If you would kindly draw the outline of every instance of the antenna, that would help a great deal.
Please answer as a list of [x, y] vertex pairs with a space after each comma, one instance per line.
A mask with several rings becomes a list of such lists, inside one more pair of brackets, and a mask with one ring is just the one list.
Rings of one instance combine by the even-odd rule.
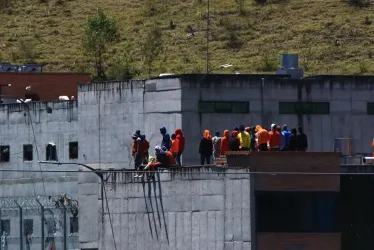
[[207, 23], [206, 40], [206, 74], [209, 74], [210, 67], [209, 66], [209, 43], [210, 25], [210, 0], [207, 0]]

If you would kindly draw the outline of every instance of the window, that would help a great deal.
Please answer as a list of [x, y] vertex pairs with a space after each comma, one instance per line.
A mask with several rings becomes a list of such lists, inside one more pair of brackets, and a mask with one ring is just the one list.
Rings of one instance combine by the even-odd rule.
[[46, 161], [57, 161], [57, 154], [56, 145], [53, 143], [48, 143], [46, 147]]
[[5, 220], [1, 220], [1, 231], [0, 231], [1, 233], [0, 234], [2, 235], [4, 231], [8, 234], [6, 235], [10, 235], [10, 220], [8, 219], [3, 219]]
[[30, 144], [25, 144], [27, 145], [23, 145], [23, 157], [24, 161], [32, 161], [33, 159], [33, 146]]
[[302, 232], [317, 233], [338, 232], [337, 207], [339, 196], [339, 192], [256, 192], [256, 207], [258, 232], [285, 233], [293, 233]]
[[318, 114], [330, 114], [330, 103], [328, 102], [279, 102], [279, 114], [303, 114], [307, 115]]
[[198, 108], [200, 113], [249, 113], [249, 102], [245, 102], [225, 101], [201, 101], [199, 102], [199, 106]]
[[10, 150], [9, 146], [2, 146], [4, 145], [0, 146], [0, 162], [9, 162], [10, 157], [10, 153], [9, 150]]
[[367, 105], [367, 114], [370, 115], [374, 115], [374, 102], [368, 102]]
[[69, 159], [78, 159], [78, 142], [69, 142]]
[[24, 219], [23, 224], [24, 235], [27, 236], [31, 234], [33, 234], [33, 219]]
[[78, 217], [70, 217], [70, 231], [71, 235], [73, 233], [77, 233], [79, 232], [78, 221]]

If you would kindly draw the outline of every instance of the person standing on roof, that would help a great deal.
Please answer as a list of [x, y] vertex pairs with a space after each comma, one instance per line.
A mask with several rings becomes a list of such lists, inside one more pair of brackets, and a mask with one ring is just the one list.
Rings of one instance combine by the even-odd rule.
[[279, 151], [281, 146], [281, 134], [277, 131], [277, 127], [279, 127], [275, 124], [272, 124], [272, 129], [269, 133], [269, 143], [270, 151]]
[[137, 169], [138, 169], [142, 162], [141, 161], [143, 155], [141, 152], [141, 137], [140, 130], [136, 130], [133, 134], [132, 137], [133, 141], [132, 146], [132, 155], [134, 159], [134, 168]]
[[229, 142], [230, 137], [229, 130], [224, 130], [224, 135], [221, 139], [220, 154], [222, 155], [226, 154], [224, 153], [230, 151]]
[[250, 148], [252, 152], [258, 151], [257, 148], [256, 133], [256, 126], [255, 128], [254, 126], [250, 128]]
[[149, 147], [150, 147], [149, 143], [146, 139], [146, 137], [147, 136], [143, 135], [139, 138], [141, 138], [141, 149], [144, 154], [142, 159], [142, 163], [145, 164], [149, 163], [148, 162], [149, 154]]
[[215, 135], [212, 139], [213, 147], [213, 159], [215, 160], [221, 155], [220, 151], [221, 145], [221, 140], [220, 133], [221, 132], [217, 131], [216, 130]]
[[166, 128], [165, 127], [161, 127], [163, 128], [160, 128], [160, 132], [162, 136], [161, 148], [163, 146], [165, 146], [169, 151], [172, 145], [171, 141], [170, 136], [167, 132]]
[[210, 162], [210, 159], [212, 155], [213, 151], [213, 146], [210, 131], [208, 130], [204, 130], [203, 137], [200, 142], [199, 148], [200, 158], [201, 159], [200, 161], [201, 165], [204, 165], [205, 161], [209, 166]]
[[291, 133], [288, 129], [286, 124], [284, 124], [282, 129], [281, 138], [281, 151], [288, 151], [289, 145], [289, 138], [291, 134]]
[[238, 132], [236, 131], [232, 131], [232, 136], [230, 138], [229, 143], [230, 151], [239, 151], [240, 149], [240, 141], [238, 137], [236, 136], [238, 136]]
[[171, 153], [172, 151], [173, 156], [176, 157], [178, 152], [178, 140], [176, 138], [176, 134], [172, 134], [171, 137], [172, 145], [170, 151]]
[[291, 135], [290, 133], [289, 139], [288, 150], [291, 151], [297, 151], [298, 147], [297, 136], [297, 130], [296, 128], [292, 128], [291, 131]]
[[240, 132], [239, 131], [239, 127], [235, 126], [233, 130], [234, 131]]
[[250, 137], [249, 133], [245, 131], [245, 129], [244, 125], [240, 125], [239, 129], [238, 138], [240, 142], [240, 150], [243, 151], [249, 151], [250, 143]]
[[179, 128], [178, 127], [175, 131], [177, 142], [178, 140], [178, 151], [176, 155], [176, 163], [181, 166], [181, 157], [185, 148], [185, 138], [183, 134], [181, 129]]
[[303, 127], [299, 126], [298, 128], [297, 141], [298, 147], [298, 151], [306, 151], [308, 147], [308, 140], [306, 135], [303, 131]]
[[257, 137], [257, 142], [259, 150], [260, 151], [269, 151], [267, 146], [269, 139], [269, 134], [267, 130], [263, 128], [262, 127], [261, 125], [257, 125], [256, 127]]

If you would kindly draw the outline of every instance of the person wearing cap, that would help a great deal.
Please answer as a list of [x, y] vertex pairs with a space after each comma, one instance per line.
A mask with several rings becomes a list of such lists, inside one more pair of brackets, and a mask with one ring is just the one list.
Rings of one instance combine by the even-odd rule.
[[271, 151], [279, 151], [281, 146], [281, 135], [277, 130], [277, 126], [276, 124], [272, 124], [272, 128], [270, 132], [269, 133], [269, 146]]
[[250, 137], [249, 133], [245, 131], [245, 129], [244, 125], [240, 125], [239, 129], [238, 138], [240, 142], [240, 150], [243, 151], [249, 151], [250, 143]]
[[289, 145], [289, 138], [291, 134], [290, 130], [289, 132], [288, 129], [288, 128], [286, 124], [284, 124], [282, 129], [281, 138], [281, 151], [288, 151]]

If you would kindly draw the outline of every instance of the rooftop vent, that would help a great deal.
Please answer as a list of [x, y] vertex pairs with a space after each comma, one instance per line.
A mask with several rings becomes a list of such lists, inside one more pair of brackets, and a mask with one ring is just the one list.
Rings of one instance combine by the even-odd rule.
[[298, 61], [298, 54], [282, 54], [281, 57], [280, 63], [280, 67], [276, 72], [276, 74], [281, 75], [289, 75], [294, 79], [300, 79], [303, 77], [304, 73], [303, 69], [299, 68]]

